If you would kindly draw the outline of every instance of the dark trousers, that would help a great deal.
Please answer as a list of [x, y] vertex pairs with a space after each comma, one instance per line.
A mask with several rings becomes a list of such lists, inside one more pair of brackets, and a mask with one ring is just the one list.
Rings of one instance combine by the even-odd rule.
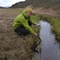
[[[22, 26], [20, 27], [16, 28], [18, 29], [13, 30], [20, 35], [24, 35], [24, 36], [28, 34], [29, 34], [31, 33]], [[32, 22], [27, 22], [29, 23], [29, 26], [33, 25], [30, 23]]]
[[15, 29], [15, 32], [19, 34], [17, 35], [24, 35], [24, 36], [30, 33], [30, 32], [23, 27], [17, 27], [19, 28]]

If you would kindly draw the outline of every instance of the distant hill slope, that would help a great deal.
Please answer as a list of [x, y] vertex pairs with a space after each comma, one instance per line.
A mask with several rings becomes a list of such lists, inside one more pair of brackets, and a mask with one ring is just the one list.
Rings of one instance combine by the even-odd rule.
[[27, 1], [17, 3], [11, 6], [11, 8], [23, 8], [29, 5], [32, 5], [34, 7], [51, 7], [60, 8], [60, 0], [25, 0]]
[[5, 7], [0, 7], [0, 8], [4, 8]]
[[32, 0], [31, 1], [27, 0], [23, 2], [19, 2], [11, 6], [13, 8], [23, 8], [31, 4], [32, 2]]

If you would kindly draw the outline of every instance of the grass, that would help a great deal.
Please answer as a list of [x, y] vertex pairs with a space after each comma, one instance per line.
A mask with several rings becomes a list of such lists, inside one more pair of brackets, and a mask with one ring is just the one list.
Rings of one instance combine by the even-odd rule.
[[[37, 23], [39, 23], [39, 20], [40, 18], [38, 14], [34, 15], [31, 16], [32, 20], [33, 20]], [[35, 27], [32, 29], [36, 32], [39, 32], [39, 27], [33, 26], [31, 27]]]
[[[32, 56], [33, 56], [33, 52], [31, 52], [31, 49], [30, 49], [36, 39], [33, 35], [29, 34], [28, 36], [19, 36], [14, 32], [12, 27], [13, 21], [16, 16], [21, 13], [23, 9], [17, 9], [19, 8], [11, 9], [13, 8], [9, 9], [0, 9], [0, 14], [1, 12], [0, 19], [0, 58], [1, 56], [3, 60], [3, 56], [7, 58], [9, 60], [31, 60]], [[55, 34], [57, 42], [58, 41], [60, 41], [60, 18], [57, 18], [43, 15], [32, 15], [31, 18], [38, 23], [39, 19], [42, 19], [47, 21], [51, 23], [52, 27], [52, 30]], [[36, 32], [38, 32], [39, 27], [36, 28], [36, 27], [32, 25], [33, 30]]]
[[[31, 60], [32, 56], [33, 56], [33, 52], [31, 50], [31, 45], [32, 47], [35, 40], [35, 37], [31, 34], [30, 34], [26, 36], [19, 36], [14, 32], [12, 27], [13, 21], [16, 16], [21, 13], [23, 9], [17, 9], [19, 8], [14, 9], [10, 8], [12, 9], [0, 9], [0, 14], [1, 12], [0, 19], [0, 56], [2, 59], [0, 60], [3, 60], [5, 56], [7, 59], [8, 60]], [[39, 20], [38, 19], [38, 15], [34, 15], [33, 17], [32, 15], [32, 19], [35, 21]], [[32, 26], [34, 31], [37, 32], [38, 30], [36, 27]], [[3, 56], [4, 56], [4, 57], [3, 58]]]
[[55, 32], [56, 41], [60, 42], [60, 18], [48, 16], [42, 15], [40, 15], [40, 19], [42, 19], [51, 23], [52, 27], [52, 30], [54, 34]]

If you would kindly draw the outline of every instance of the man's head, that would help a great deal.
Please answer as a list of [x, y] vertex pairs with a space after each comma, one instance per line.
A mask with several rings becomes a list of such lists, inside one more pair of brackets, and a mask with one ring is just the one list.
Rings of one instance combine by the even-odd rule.
[[31, 8], [27, 8], [26, 11], [27, 16], [30, 17], [31, 14], [32, 16], [32, 9]]

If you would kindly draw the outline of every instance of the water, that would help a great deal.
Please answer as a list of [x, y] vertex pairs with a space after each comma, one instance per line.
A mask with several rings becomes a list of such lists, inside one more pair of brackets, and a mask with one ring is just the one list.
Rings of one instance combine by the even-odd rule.
[[[58, 45], [55, 39], [55, 37], [53, 33], [51, 31], [51, 27], [50, 23], [48, 23], [44, 21], [40, 21], [40, 28], [41, 26], [40, 33], [40, 37], [42, 41], [42, 44], [41, 53], [39, 52], [40, 53], [35, 53], [35, 54], [32, 60], [60, 60], [60, 50]], [[37, 47], [38, 51], [40, 51], [40, 47]]]

